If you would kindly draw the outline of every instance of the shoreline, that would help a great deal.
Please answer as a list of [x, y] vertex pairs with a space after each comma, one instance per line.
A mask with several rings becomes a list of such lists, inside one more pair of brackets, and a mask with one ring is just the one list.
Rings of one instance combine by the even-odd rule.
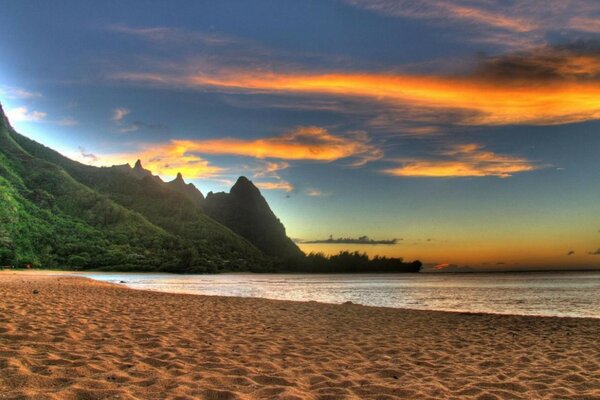
[[57, 274], [13, 273], [0, 273], [0, 295], [3, 299], [0, 315], [0, 391], [6, 398], [65, 399], [141, 398], [196, 399], [245, 399], [270, 398], [295, 399], [334, 399], [475, 398], [479, 399], [580, 398], [600, 398], [600, 360], [597, 356], [600, 321], [592, 318], [542, 317], [414, 310], [341, 304], [171, 293], [132, 289], [122, 285]]
[[[303, 303], [313, 303], [333, 305], [346, 305], [345, 302], [328, 302], [313, 300], [298, 300], [271, 298], [255, 296], [231, 296], [197, 293], [193, 293], [148, 289], [132, 287], [124, 283], [117, 283], [91, 278], [83, 275], [90, 273], [123, 274], [125, 275], [129, 274], [178, 275], [187, 275], [185, 274], [176, 274], [165, 272], [118, 272], [96, 271], [76, 271], [32, 269], [32, 270], [0, 270], [0, 280], [3, 274], [19, 274], [35, 276], [55, 276], [74, 277], [132, 290], [154, 293], [163, 293], [180, 295], [201, 296], [220, 298], [261, 299], [272, 301], [279, 301]], [[584, 316], [529, 314], [507, 313], [479, 311], [457, 310], [429, 309], [421, 309], [417, 308], [384, 306], [364, 304], [352, 301], [347, 304], [378, 309], [402, 310], [420, 312], [430, 312], [449, 313], [463, 315], [473, 315], [506, 316], [542, 318], [551, 318], [588, 319], [600, 321], [600, 317]], [[238, 273], [230, 273], [212, 274], [215, 275], [264, 275], [248, 272], [242, 272]], [[590, 272], [588, 271], [573, 271], [576, 272]], [[186, 274], [195, 276], [197, 274]]]

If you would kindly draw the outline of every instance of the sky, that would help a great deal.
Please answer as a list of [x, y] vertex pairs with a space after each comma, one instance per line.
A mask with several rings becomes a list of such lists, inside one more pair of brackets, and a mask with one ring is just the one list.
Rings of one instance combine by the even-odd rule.
[[[292, 237], [304, 251], [336, 252], [347, 249], [438, 264], [490, 269], [561, 268], [600, 267], [600, 4], [596, 0], [424, 1], [393, 0], [245, 1], [2, 1], [0, 20], [0, 101], [16, 130], [85, 164], [101, 166], [142, 161], [143, 166], [169, 181], [179, 172], [203, 192], [228, 191], [238, 176], [245, 175], [257, 185]], [[332, 237], [342, 243], [317, 243]]]

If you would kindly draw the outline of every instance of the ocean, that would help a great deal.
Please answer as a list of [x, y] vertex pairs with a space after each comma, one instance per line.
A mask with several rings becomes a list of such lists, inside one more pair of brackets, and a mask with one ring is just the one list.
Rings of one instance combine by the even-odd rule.
[[131, 288], [166, 292], [224, 296], [257, 297], [273, 299], [335, 303], [351, 302], [363, 305], [413, 309], [527, 315], [582, 317], [600, 318], [600, 272], [545, 272], [541, 273], [416, 274], [243, 274], [187, 275], [140, 273], [77, 273], [98, 280], [123, 284]]

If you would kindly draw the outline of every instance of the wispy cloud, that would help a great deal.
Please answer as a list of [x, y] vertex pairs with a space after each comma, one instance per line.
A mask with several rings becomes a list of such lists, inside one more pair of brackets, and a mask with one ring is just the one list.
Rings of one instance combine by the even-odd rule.
[[270, 178], [279, 178], [279, 172], [286, 169], [290, 167], [290, 163], [283, 161], [264, 161], [262, 160], [253, 166], [247, 166], [247, 169], [249, 169], [254, 177], [261, 178], [267, 177]]
[[83, 158], [88, 160], [92, 163], [94, 163], [98, 161], [99, 160], [97, 156], [95, 154], [87, 152], [85, 148], [81, 146], [78, 147], [79, 153], [79, 155]]
[[532, 171], [542, 167], [529, 160], [521, 157], [497, 154], [491, 151], [485, 150], [482, 145], [472, 144], [452, 146], [438, 153], [435, 157], [399, 160], [401, 165], [397, 167], [387, 169], [382, 172], [390, 175], [406, 177], [425, 177], [444, 178], [493, 176], [503, 178], [507, 178], [517, 173]]
[[194, 44], [201, 44], [211, 46], [219, 46], [230, 45], [239, 41], [227, 36], [214, 33], [191, 31], [179, 28], [159, 26], [149, 27], [134, 27], [126, 25], [110, 25], [106, 29], [111, 32], [135, 37], [157, 43], [170, 44], [183, 44], [187, 45]]
[[42, 121], [47, 117], [47, 113], [42, 111], [30, 110], [26, 107], [22, 106], [6, 110], [6, 114], [9, 119], [12, 123], [17, 122], [38, 122]]
[[149, 124], [142, 121], [134, 121], [126, 124], [125, 118], [131, 114], [131, 110], [124, 107], [120, 107], [113, 110], [111, 119], [116, 126], [118, 126], [118, 131], [122, 133], [129, 133], [137, 131], [143, 128], [154, 130], [158, 130], [162, 131], [166, 129], [165, 125], [157, 124]]
[[254, 182], [258, 188], [266, 190], [281, 190], [287, 192], [291, 192], [294, 190], [294, 186], [290, 183], [286, 181], [280, 180], [281, 181], [269, 182], [264, 182], [256, 181]]
[[5, 97], [9, 99], [18, 99], [22, 100], [29, 99], [41, 98], [43, 96], [37, 92], [32, 92], [22, 88], [4, 85], [0, 85], [0, 95]]
[[122, 121], [125, 117], [131, 113], [131, 110], [127, 108], [121, 107], [120, 107], [113, 110], [111, 120], [114, 122], [118, 123]]
[[545, 0], [542, 6], [539, 1], [525, 0], [516, 0], [508, 2], [500, 0], [481, 1], [477, 2], [466, 0], [422, 0], [417, 2], [409, 0], [344, 0], [347, 4], [390, 17], [401, 17], [429, 21], [433, 24], [446, 27], [453, 27], [464, 34], [456, 35], [457, 39], [491, 44], [506, 48], [525, 48], [546, 43], [548, 36], [552, 33], [562, 33], [566, 31], [587, 32], [595, 33], [600, 31], [598, 20], [600, 16], [600, 7], [596, 0]]
[[325, 192], [318, 189], [312, 188], [310, 188], [305, 191], [306, 195], [313, 197], [326, 197], [331, 195], [331, 192]]
[[75, 126], [79, 125], [79, 123], [75, 118], [71, 117], [64, 117], [64, 118], [57, 120], [56, 123], [61, 126]]
[[572, 29], [586, 32], [595, 33], [600, 33], [600, 18], [596, 17], [597, 18], [579, 17], [574, 17], [569, 20], [569, 27]]
[[131, 124], [129, 125], [124, 126], [120, 128], [119, 127], [119, 132], [124, 133], [129, 133], [134, 132], [139, 130], [139, 126], [135, 124]]
[[517, 14], [505, 13], [493, 8], [495, 2], [482, 2], [478, 4], [472, 2], [457, 0], [440, 1], [434, 0], [422, 0], [418, 2], [407, 0], [346, 0], [346, 3], [363, 8], [388, 16], [405, 17], [423, 19], [431, 19], [446, 23], [450, 21], [458, 23], [468, 23], [503, 29], [518, 32], [529, 32], [538, 28], [539, 24], [532, 18], [528, 18], [521, 13], [517, 18]]
[[252, 164], [243, 166], [243, 169], [249, 172], [253, 177], [259, 179], [254, 182], [259, 188], [267, 190], [282, 190], [289, 193], [295, 190], [294, 185], [284, 179], [280, 175], [280, 171], [284, 170], [290, 167], [290, 163], [283, 161], [259, 160], [254, 160]]

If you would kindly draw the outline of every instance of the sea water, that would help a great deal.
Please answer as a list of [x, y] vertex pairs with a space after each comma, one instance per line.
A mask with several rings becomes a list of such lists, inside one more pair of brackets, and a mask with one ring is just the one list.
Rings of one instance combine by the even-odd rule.
[[187, 275], [140, 273], [84, 273], [78, 274], [99, 280], [122, 284], [135, 289], [205, 295], [255, 297], [274, 299], [336, 303], [351, 302], [364, 305], [415, 309], [529, 315], [582, 317], [600, 318], [600, 272], [551, 272], [547, 273], [532, 273], [412, 274], [243, 274]]

